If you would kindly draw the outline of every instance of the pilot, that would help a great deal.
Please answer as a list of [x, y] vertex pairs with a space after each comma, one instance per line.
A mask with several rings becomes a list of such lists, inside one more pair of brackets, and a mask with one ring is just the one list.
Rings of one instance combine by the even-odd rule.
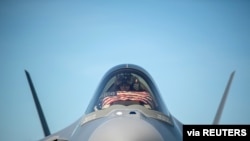
[[129, 73], [119, 73], [121, 74], [117, 74], [116, 77], [115, 86], [116, 84], [116, 90], [119, 91], [141, 91], [142, 89], [139, 81], [138, 78], [137, 78], [131, 74]]
[[116, 84], [116, 90], [119, 91], [128, 91], [132, 89], [133, 78], [131, 74], [129, 73], [119, 73], [121, 74], [117, 74], [116, 77], [115, 86]]
[[[144, 104], [141, 102], [143, 101], [137, 101], [141, 98], [145, 100], [146, 99], [150, 101], [151, 99], [151, 97], [149, 95], [145, 95], [148, 93], [144, 93], [142, 92], [146, 92], [141, 85], [138, 78], [129, 73], [123, 72], [125, 73], [120, 73], [116, 75], [116, 78], [114, 83], [115, 87], [114, 91], [110, 91], [103, 94], [99, 99], [98, 105], [95, 108], [95, 110], [108, 108], [110, 105], [115, 104], [120, 104], [125, 105], [136, 104], [144, 105], [146, 108], [151, 109], [153, 108], [149, 105], [144, 103]], [[139, 94], [143, 94], [141, 96], [137, 95]], [[126, 94], [127, 96], [123, 95]], [[126, 99], [128, 100], [123, 100]]]

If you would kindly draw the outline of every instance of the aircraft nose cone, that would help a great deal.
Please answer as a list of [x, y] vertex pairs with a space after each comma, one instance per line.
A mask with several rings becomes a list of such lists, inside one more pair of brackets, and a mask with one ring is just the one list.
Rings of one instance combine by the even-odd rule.
[[114, 118], [107, 121], [97, 127], [91, 135], [89, 139], [89, 141], [164, 141], [160, 133], [149, 123], [144, 120], [136, 118], [126, 118], [122, 117], [124, 118]]

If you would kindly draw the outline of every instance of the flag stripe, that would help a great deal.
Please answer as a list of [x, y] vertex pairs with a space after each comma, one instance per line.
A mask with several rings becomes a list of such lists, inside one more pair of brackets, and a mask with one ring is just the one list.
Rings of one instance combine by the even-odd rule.
[[106, 96], [102, 101], [102, 106], [106, 105], [110, 105], [114, 102], [119, 101], [124, 101], [128, 100], [135, 101], [140, 101], [144, 103], [145, 104], [149, 104], [152, 108], [153, 106], [153, 104], [152, 99], [149, 93], [145, 92], [132, 92], [128, 91], [130, 92], [124, 91], [119, 91], [115, 94], [117, 95]]

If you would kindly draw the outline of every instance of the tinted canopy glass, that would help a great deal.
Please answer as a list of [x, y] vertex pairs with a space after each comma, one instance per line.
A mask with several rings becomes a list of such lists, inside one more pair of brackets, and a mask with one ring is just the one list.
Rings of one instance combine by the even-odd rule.
[[101, 82], [92, 101], [92, 103], [88, 108], [87, 113], [92, 112], [96, 110], [101, 110], [117, 104], [127, 106], [135, 104], [143, 106], [148, 109], [158, 111], [163, 113], [168, 114], [168, 112], [151, 77], [145, 70], [137, 66], [131, 65], [125, 67], [121, 65], [116, 67], [115, 67], [106, 73]]

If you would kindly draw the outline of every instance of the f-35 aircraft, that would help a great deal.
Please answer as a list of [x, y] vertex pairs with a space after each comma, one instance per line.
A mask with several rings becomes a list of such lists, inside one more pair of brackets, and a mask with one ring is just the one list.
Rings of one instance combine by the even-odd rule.
[[[55, 133], [51, 134], [46, 121], [34, 87], [28, 71], [25, 71], [33, 96], [40, 119], [43, 129], [45, 137], [39, 141], [182, 141], [183, 135], [183, 124], [172, 115], [171, 114], [166, 107], [162, 98], [152, 78], [148, 72], [139, 66], [132, 64], [121, 64], [110, 69], [103, 77], [90, 103], [82, 117], [81, 117], [72, 124], [65, 128]], [[234, 73], [234, 71], [230, 77], [213, 124], [218, 124], [222, 111], [232, 80]]]

